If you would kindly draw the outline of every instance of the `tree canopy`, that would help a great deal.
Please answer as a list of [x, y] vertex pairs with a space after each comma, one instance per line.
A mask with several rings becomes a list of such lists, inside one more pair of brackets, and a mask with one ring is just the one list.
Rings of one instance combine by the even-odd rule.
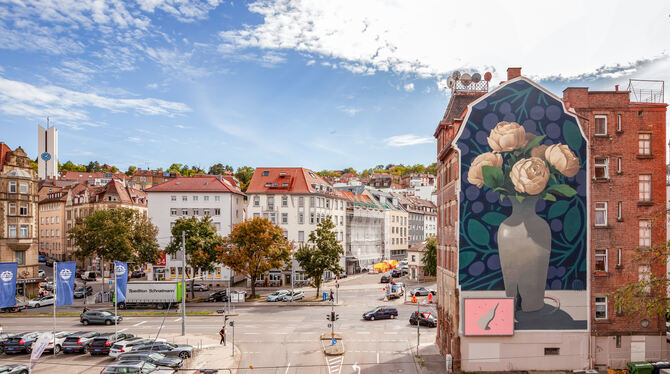
[[213, 175], [222, 175], [226, 172], [233, 172], [234, 170], [232, 166], [228, 165], [223, 165], [222, 163], [218, 163], [213, 165], [209, 168], [208, 174]]
[[328, 270], [337, 275], [341, 274], [344, 270], [339, 264], [341, 256], [344, 255], [343, 249], [336, 237], [335, 226], [330, 217], [321, 220], [316, 229], [310, 233], [308, 243], [300, 247], [295, 254], [295, 258], [298, 262], [306, 274], [311, 278], [316, 289], [316, 296], [318, 297], [323, 278], [324, 271]]
[[226, 239], [224, 244], [218, 248], [218, 257], [219, 261], [237, 272], [251, 278], [252, 296], [255, 296], [255, 281], [266, 272], [274, 268], [278, 269], [283, 268], [285, 263], [290, 259], [291, 244], [285, 237], [281, 228], [265, 218], [256, 217], [236, 225]]
[[235, 176], [240, 183], [240, 187], [243, 192], [246, 192], [248, 186], [250, 181], [253, 176], [255, 169], [249, 166], [243, 166], [238, 168], [236, 174], [235, 172]]
[[424, 252], [421, 260], [423, 264], [424, 273], [428, 276], [436, 276], [437, 262], [437, 241], [435, 237], [429, 237], [426, 241], [425, 251]]

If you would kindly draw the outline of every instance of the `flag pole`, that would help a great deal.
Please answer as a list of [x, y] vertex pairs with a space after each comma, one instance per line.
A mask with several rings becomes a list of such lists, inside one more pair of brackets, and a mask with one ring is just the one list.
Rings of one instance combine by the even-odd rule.
[[118, 297], [117, 292], [118, 294], [117, 283], [116, 263], [115, 261], [113, 266], [114, 272], [114, 294], [113, 292], [114, 298], [115, 322], [115, 341], [117, 341], [118, 337], [118, 324], [117, 303]]
[[57, 354], [56, 349], [56, 342], [55, 338], [56, 330], [56, 314], [57, 294], [58, 290], [57, 283], [57, 278], [58, 274], [57, 269], [57, 263], [59, 262], [54, 262], [54, 268], [53, 266], [54, 271], [53, 282], [54, 293], [53, 314], [53, 352], [54, 358]]

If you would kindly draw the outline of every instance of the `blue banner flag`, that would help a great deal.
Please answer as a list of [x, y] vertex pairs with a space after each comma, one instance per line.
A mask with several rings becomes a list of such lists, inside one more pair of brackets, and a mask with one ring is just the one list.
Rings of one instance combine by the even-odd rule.
[[74, 280], [75, 282], [76, 262], [59, 262], [55, 264], [54, 268], [57, 273], [56, 282], [56, 306], [73, 305]]
[[115, 295], [119, 295], [116, 299], [117, 303], [125, 301], [126, 297], [126, 291], [128, 275], [127, 270], [127, 263], [119, 261], [114, 261], [114, 271], [116, 278], [116, 288]]
[[16, 305], [16, 286], [18, 265], [17, 262], [11, 262], [7, 263], [0, 263], [0, 308], [10, 307]]

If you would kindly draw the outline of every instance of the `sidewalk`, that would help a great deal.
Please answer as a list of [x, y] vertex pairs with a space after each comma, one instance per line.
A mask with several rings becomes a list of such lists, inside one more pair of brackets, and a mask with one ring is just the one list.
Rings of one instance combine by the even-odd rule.
[[230, 369], [230, 373], [236, 373], [241, 357], [241, 352], [236, 345], [234, 357], [232, 349], [232, 342], [229, 340], [226, 346], [219, 344], [219, 337], [214, 335], [196, 334], [190, 334], [186, 336], [182, 336], [177, 334], [168, 334], [163, 336], [167, 341], [179, 344], [192, 344], [197, 350], [196, 354], [191, 360], [185, 361], [184, 369], [219, 369], [219, 373], [228, 373], [229, 371], [220, 369]]
[[414, 358], [417, 364], [420, 369], [420, 373], [446, 373], [446, 367], [445, 358], [440, 354], [439, 349], [435, 343], [421, 343], [419, 349], [419, 356]]

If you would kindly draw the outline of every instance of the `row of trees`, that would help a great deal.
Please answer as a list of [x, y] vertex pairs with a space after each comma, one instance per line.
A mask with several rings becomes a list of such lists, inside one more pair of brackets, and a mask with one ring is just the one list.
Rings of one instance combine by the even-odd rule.
[[[375, 173], [388, 173], [401, 176], [412, 173], [427, 174], [431, 174], [436, 175], [436, 163], [433, 163], [426, 166], [422, 164], [408, 165], [406, 166], [402, 164], [398, 165], [389, 164], [387, 165], [376, 165], [374, 168], [364, 169], [359, 172], [350, 167], [342, 170], [342, 173], [353, 173], [361, 177], [366, 178]], [[316, 173], [324, 177], [336, 177], [341, 175], [331, 170], [322, 170]]]
[[[195, 271], [214, 271], [214, 264], [220, 263], [251, 279], [252, 295], [255, 296], [255, 281], [270, 269], [283, 269], [290, 270], [293, 245], [284, 237], [282, 229], [265, 218], [257, 217], [236, 225], [227, 237], [220, 236], [215, 230], [210, 217], [180, 217], [171, 230], [172, 238], [165, 250], [168, 254], [175, 255], [181, 252], [182, 244], [182, 233], [184, 233], [184, 244], [188, 265]], [[77, 224], [67, 232], [78, 248], [75, 252], [75, 256], [80, 259], [99, 257], [104, 260], [118, 260], [133, 263], [137, 266], [156, 262], [160, 254], [157, 238], [158, 230], [145, 215], [135, 210], [126, 208], [100, 210], [83, 219], [78, 220]], [[312, 279], [318, 296], [324, 272], [328, 270], [338, 275], [344, 271], [338, 262], [344, 253], [334, 231], [335, 225], [330, 219], [324, 219], [310, 235], [308, 243], [299, 247], [293, 256], [308, 277]]]

